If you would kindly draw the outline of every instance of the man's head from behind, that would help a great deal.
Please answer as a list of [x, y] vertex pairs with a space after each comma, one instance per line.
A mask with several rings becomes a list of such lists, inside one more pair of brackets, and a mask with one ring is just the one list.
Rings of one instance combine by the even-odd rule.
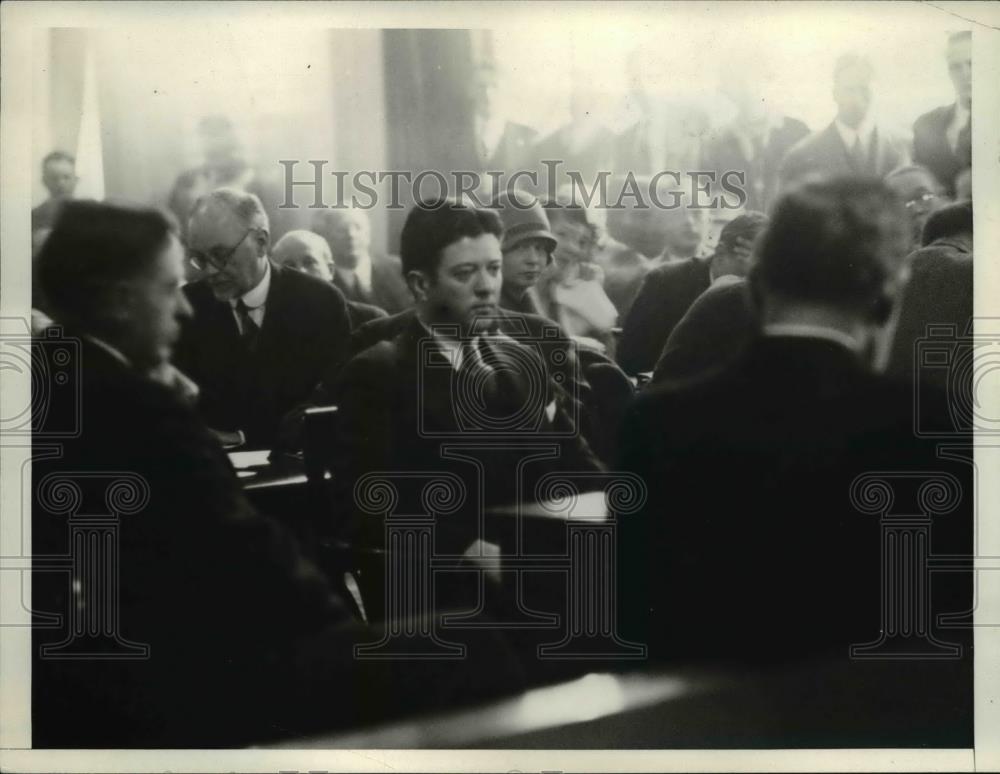
[[333, 263], [330, 248], [325, 239], [317, 234], [307, 230], [294, 230], [285, 234], [274, 246], [271, 252], [272, 259], [278, 264], [297, 270], [328, 282], [332, 280]]
[[401, 234], [401, 258], [403, 272], [416, 300], [418, 309], [424, 322], [458, 324], [467, 332], [476, 316], [495, 316], [502, 279], [501, 222], [496, 211], [466, 206], [447, 198], [425, 202], [418, 202], [408, 215]]
[[765, 214], [754, 211], [749, 211], [735, 218], [725, 225], [720, 234], [717, 248], [711, 260], [711, 270], [713, 277], [728, 275], [745, 277], [749, 271], [751, 258], [751, 250], [766, 228], [769, 221]]
[[325, 239], [330, 247], [335, 265], [351, 270], [356, 269], [359, 264], [368, 257], [371, 241], [371, 225], [367, 214], [364, 210], [356, 208], [318, 210], [313, 216], [311, 229]]
[[58, 321], [72, 327], [76, 331], [94, 336], [117, 348], [140, 370], [150, 369], [167, 361], [180, 332], [179, 319], [191, 315], [191, 309], [181, 289], [184, 275], [182, 248], [167, 219], [155, 210], [132, 209], [87, 201], [67, 202], [37, 258], [37, 275], [51, 312]]
[[53, 151], [44, 158], [42, 164], [42, 180], [45, 187], [53, 199], [67, 199], [72, 198], [78, 181], [75, 171], [75, 160], [73, 156], [62, 151]]
[[219, 300], [236, 299], [256, 287], [265, 275], [269, 244], [269, 222], [261, 201], [255, 195], [231, 188], [220, 188], [202, 197], [196, 202], [189, 220], [188, 235], [189, 260]]
[[845, 178], [807, 183], [786, 193], [779, 201], [763, 237], [749, 278], [766, 317], [774, 321], [785, 309], [810, 310], [833, 319], [846, 321], [854, 328], [875, 329], [887, 322], [903, 279], [904, 260], [908, 247], [908, 225], [904, 209], [897, 197], [883, 182], [865, 179]]
[[949, 34], [946, 50], [946, 57], [949, 73], [958, 98], [967, 108], [971, 105], [972, 89], [972, 32], [967, 30]]
[[838, 109], [837, 117], [846, 125], [853, 128], [858, 127], [869, 112], [873, 98], [873, 88], [874, 70], [869, 60], [857, 54], [851, 53], [840, 56], [834, 65], [833, 86], [833, 97]]

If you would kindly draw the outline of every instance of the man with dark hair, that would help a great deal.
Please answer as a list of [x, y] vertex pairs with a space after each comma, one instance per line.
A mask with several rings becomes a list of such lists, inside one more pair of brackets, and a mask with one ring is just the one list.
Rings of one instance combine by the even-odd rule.
[[837, 107], [836, 119], [827, 127], [804, 138], [789, 150], [783, 161], [779, 175], [783, 189], [814, 175], [829, 177], [848, 175], [881, 177], [907, 161], [906, 149], [883, 128], [876, 126], [872, 114], [874, 69], [867, 58], [854, 54], [844, 54], [836, 60], [833, 75], [833, 97]]
[[331, 383], [347, 356], [351, 328], [345, 300], [337, 288], [300, 272], [274, 265], [269, 258], [270, 240], [269, 221], [257, 196], [234, 189], [218, 189], [199, 200], [192, 212], [188, 229], [189, 261], [203, 272], [201, 279], [184, 287], [196, 318], [187, 326], [178, 350], [178, 365], [202, 388], [201, 409], [208, 425], [230, 437], [242, 435], [251, 447], [262, 448], [296, 444], [294, 414], [320, 384]]
[[950, 34], [947, 41], [946, 58], [949, 74], [955, 89], [956, 100], [953, 104], [937, 108], [920, 116], [914, 124], [914, 160], [930, 169], [946, 192], [953, 197], [956, 193], [956, 185], [960, 174], [971, 167], [972, 33], [966, 30]]
[[[929, 216], [923, 229], [922, 246], [909, 257], [910, 278], [905, 289], [893, 338], [887, 369], [889, 374], [908, 383], [918, 380], [934, 382], [940, 388], [945, 388], [950, 374], [947, 369], [917, 368], [914, 355], [918, 341], [928, 336], [930, 326], [953, 326], [959, 336], [972, 334], [973, 307], [973, 205], [967, 200], [943, 207]], [[972, 379], [972, 368], [960, 375], [967, 379]], [[971, 395], [971, 384], [962, 394]]]
[[78, 179], [75, 173], [75, 160], [73, 156], [63, 151], [56, 150], [46, 155], [42, 162], [42, 182], [49, 194], [49, 199], [31, 210], [31, 228], [33, 235], [38, 229], [51, 229], [63, 203], [73, 198]]
[[[39, 280], [66, 341], [76, 341], [74, 363], [61, 363], [61, 371], [79, 373], [79, 384], [48, 390], [49, 410], [35, 430], [42, 445], [46, 426], [80, 426], [80, 433], [61, 440], [62, 455], [41, 454], [34, 466], [33, 550], [37, 558], [69, 555], [69, 528], [44, 493], [46, 480], [68, 480], [79, 491], [81, 513], [108, 513], [103, 489], [116, 477], [132, 477], [136, 499], [149, 498], [140, 513], [117, 520], [115, 574], [120, 592], [112, 614], [121, 628], [103, 643], [108, 648], [118, 636], [134, 647], [119, 649], [135, 655], [138, 643], [149, 647], [148, 658], [64, 660], [38, 657], [33, 672], [33, 744], [37, 747], [145, 747], [243, 744], [275, 732], [265, 730], [279, 714], [281, 676], [295, 640], [347, 615], [315, 568], [303, 560], [288, 534], [250, 508], [221, 448], [189, 407], [155, 378], [168, 364], [182, 321], [193, 313], [183, 286], [183, 250], [161, 213], [86, 202], [68, 202], [39, 256]], [[70, 578], [44, 571], [44, 563], [35, 568], [34, 608], [65, 615], [84, 600], [113, 597], [114, 588], [86, 572]], [[35, 629], [36, 646], [57, 645], [67, 632]]]
[[722, 275], [743, 272], [750, 253], [750, 247], [767, 220], [759, 213], [748, 213], [734, 219], [723, 228], [716, 254], [708, 258], [690, 257], [685, 260], [668, 262], [651, 270], [645, 277], [629, 313], [625, 319], [618, 354], [618, 362], [626, 372], [633, 375], [653, 370], [667, 340], [678, 323], [693, 303], [712, 283], [714, 279]]
[[[642, 515], [621, 525], [622, 562], [630, 562], [621, 597], [636, 605], [624, 616], [659, 655], [720, 659], [785, 661], [824, 651], [848, 664], [848, 646], [879, 639], [881, 574], [880, 524], [852, 507], [852, 487], [861, 473], [900, 470], [916, 476], [947, 469], [959, 484], [963, 507], [935, 524], [934, 554], [971, 551], [969, 466], [938, 461], [933, 444], [915, 438], [913, 392], [874, 374], [872, 352], [903, 285], [908, 226], [902, 205], [882, 182], [851, 178], [807, 184], [779, 199], [749, 278], [760, 311], [761, 335], [738, 360], [724, 369], [683, 384], [656, 386], [638, 398], [626, 423], [622, 467], [644, 478], [649, 496]], [[954, 598], [943, 600], [935, 589], [936, 613], [968, 610], [970, 586], [966, 577]], [[921, 411], [939, 418], [948, 416], [942, 395], [922, 395]]]
[[[416, 301], [415, 312], [395, 339], [379, 342], [357, 355], [343, 370], [337, 390], [342, 425], [337, 477], [345, 509], [351, 509], [355, 481], [369, 471], [449, 470], [466, 482], [470, 498], [460, 515], [448, 520], [457, 529], [456, 539], [466, 545], [477, 536], [476, 491], [484, 504], [511, 503], [517, 491], [534, 491], [517, 477], [533, 478], [550, 469], [594, 470], [600, 467], [579, 436], [545, 359], [550, 348], [543, 342], [516, 341], [498, 329], [498, 300], [502, 278], [501, 223], [496, 211], [469, 207], [446, 200], [418, 204], [408, 215], [401, 237], [401, 260]], [[478, 482], [475, 464], [444, 453], [443, 443], [479, 445], [490, 460]], [[511, 447], [540, 442], [559, 446], [558, 459], [526, 463], [524, 450]], [[374, 540], [382, 539], [382, 523], [371, 525]]]

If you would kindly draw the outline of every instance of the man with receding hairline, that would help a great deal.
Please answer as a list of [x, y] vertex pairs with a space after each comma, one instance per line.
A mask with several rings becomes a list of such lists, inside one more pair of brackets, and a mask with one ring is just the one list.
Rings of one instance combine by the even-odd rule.
[[180, 367], [200, 385], [202, 395], [201, 410], [208, 425], [231, 436], [242, 434], [249, 446], [263, 448], [295, 443], [280, 432], [283, 418], [308, 399], [318, 385], [333, 379], [346, 354], [351, 328], [344, 296], [328, 283], [273, 263], [269, 258], [270, 243], [269, 220], [258, 198], [235, 189], [217, 189], [196, 202], [188, 226], [188, 260], [201, 274], [201, 279], [184, 288], [196, 315], [187, 327], [177, 354]]

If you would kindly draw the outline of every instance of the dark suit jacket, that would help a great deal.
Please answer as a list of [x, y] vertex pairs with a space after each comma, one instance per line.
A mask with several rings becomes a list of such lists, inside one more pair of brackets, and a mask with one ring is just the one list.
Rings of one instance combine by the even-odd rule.
[[[197, 416], [165, 388], [146, 379], [96, 345], [82, 339], [79, 358], [70, 365], [81, 376], [72, 393], [50, 392], [49, 423], [81, 410], [81, 434], [61, 442], [62, 455], [37, 461], [34, 467], [33, 547], [36, 557], [69, 554], [69, 517], [55, 513], [38, 488], [48, 474], [66, 474], [79, 486], [82, 497], [79, 514], [108, 514], [105, 487], [116, 474], [132, 474], [143, 481], [149, 501], [138, 513], [119, 517], [117, 533], [118, 633], [130, 642], [150, 645], [149, 657], [138, 661], [36, 659], [33, 686], [34, 745], [53, 747], [133, 747], [241, 745], [273, 734], [287, 696], [280, 698], [291, 645], [346, 614], [319, 572], [303, 558], [285, 529], [255, 512], [244, 497], [228, 459]], [[68, 614], [68, 577], [36, 568], [33, 599], [36, 610]], [[68, 623], [56, 631], [36, 630], [34, 643], [57, 642], [68, 634]], [[93, 593], [84, 574], [82, 594]]]
[[761, 153], [753, 159], [748, 158], [736, 133], [731, 127], [725, 128], [707, 141], [701, 170], [716, 171], [719, 181], [726, 171], [743, 172], [746, 177], [747, 209], [767, 212], [777, 192], [779, 167], [789, 149], [809, 134], [809, 129], [804, 123], [796, 119], [784, 117], [781, 124], [769, 133]]
[[668, 381], [686, 381], [726, 366], [741, 355], [756, 335], [758, 324], [746, 280], [734, 277], [719, 279], [699, 296], [674, 328], [666, 342], [655, 367], [653, 381], [657, 383]]
[[834, 123], [824, 129], [810, 135], [799, 142], [789, 150], [781, 166], [779, 175], [782, 187], [791, 185], [814, 173], [826, 176], [858, 175], [882, 177], [907, 161], [907, 153], [903, 147], [880, 128], [875, 129], [869, 151], [869, 158], [861, 168], [857, 168]]
[[41, 229], [51, 229], [62, 207], [63, 201], [49, 198], [41, 204], [33, 208], [31, 212], [31, 228], [32, 232]]
[[346, 299], [376, 306], [384, 310], [391, 315], [410, 307], [413, 303], [413, 297], [402, 275], [400, 259], [396, 256], [378, 256], [372, 255], [372, 271], [371, 290], [368, 294], [361, 290], [352, 271], [335, 266], [333, 283], [343, 294]]
[[[928, 326], [953, 326], [958, 337], [971, 333], [973, 316], [973, 255], [963, 241], [942, 238], [915, 252], [911, 257], [911, 274], [903, 293], [888, 366], [889, 373], [909, 383], [915, 379], [936, 384], [945, 389], [951, 370], [943, 368], [922, 368], [915, 365], [915, 351], [918, 341], [928, 338]], [[971, 371], [965, 374], [971, 380]]]
[[971, 166], [971, 137], [960, 138], [959, 146], [953, 152], [946, 135], [947, 128], [955, 116], [955, 104], [937, 108], [919, 117], [914, 124], [914, 142], [913, 155], [915, 163], [923, 165], [932, 172], [950, 196], [955, 195], [955, 181], [958, 174]]
[[[851, 501], [852, 482], [863, 472], [894, 471], [914, 474], [945, 470], [958, 477], [959, 509], [934, 521], [932, 553], [968, 552], [971, 548], [972, 466], [938, 459], [934, 443], [916, 440], [913, 429], [913, 390], [875, 376], [848, 350], [828, 340], [793, 337], [763, 337], [731, 368], [678, 387], [658, 386], [639, 396], [623, 430], [622, 469], [640, 474], [648, 486], [647, 504], [638, 518], [622, 522], [623, 600], [638, 603], [625, 616], [635, 627], [634, 636], [647, 637], [655, 653], [726, 659], [758, 658], [784, 660], [802, 656], [810, 650], [835, 647], [846, 661], [848, 644], [877, 640], [880, 627], [880, 516], [860, 512]], [[936, 595], [954, 582], [953, 593], [934, 608], [935, 613], [958, 611], [971, 601], [971, 579], [935, 575]], [[917, 513], [916, 490], [901, 484], [891, 513]], [[946, 417], [943, 395], [929, 392], [922, 409]], [[952, 642], [960, 635], [951, 629], [943, 638]]]
[[347, 359], [351, 326], [344, 296], [327, 282], [272, 264], [271, 286], [255, 353], [247, 357], [241, 344], [237, 324], [229, 302], [218, 302], [205, 282], [190, 283], [184, 289], [196, 315], [186, 326], [176, 354], [177, 365], [201, 387], [201, 414], [210, 427], [225, 430], [244, 430], [249, 445], [264, 448], [273, 447], [281, 418], [309, 398], [320, 383], [333, 383], [337, 370]]
[[[503, 365], [496, 370], [504, 385], [500, 396], [505, 406], [528, 405], [533, 429], [521, 428], [507, 433], [505, 440], [478, 434], [458, 413], [471, 399], [458, 397], [454, 370], [416, 316], [375, 321], [369, 325], [389, 324], [403, 328], [392, 340], [382, 340], [362, 352], [345, 367], [336, 390], [341, 418], [339, 453], [335, 476], [344, 513], [351, 510], [357, 478], [372, 471], [443, 471], [455, 473], [465, 484], [469, 499], [459, 513], [441, 522], [439, 534], [452, 550], [461, 550], [478, 535], [478, 510], [475, 468], [471, 463], [445, 458], [442, 445], [475, 442], [484, 447], [485, 491], [481, 492], [484, 505], [513, 503], [518, 469], [526, 454], [523, 450], [507, 448], [511, 442], [557, 444], [559, 458], [528, 463], [524, 473], [526, 492], [533, 492], [531, 482], [547, 470], [593, 471], [602, 469], [568, 417], [553, 379], [545, 377], [545, 385], [533, 383], [534, 375], [548, 373], [536, 351], [509, 338], [488, 344]], [[347, 526], [378, 542], [384, 533], [381, 520], [364, 519]], [[412, 500], [400, 503], [400, 513], [423, 513], [421, 502], [414, 492]], [[554, 418], [550, 420], [544, 407], [555, 406]]]
[[618, 362], [627, 373], [634, 374], [652, 370], [669, 335], [693, 302], [710, 284], [709, 260], [700, 258], [690, 258], [680, 261], [668, 263], [650, 270], [645, 276], [625, 321], [618, 351]]

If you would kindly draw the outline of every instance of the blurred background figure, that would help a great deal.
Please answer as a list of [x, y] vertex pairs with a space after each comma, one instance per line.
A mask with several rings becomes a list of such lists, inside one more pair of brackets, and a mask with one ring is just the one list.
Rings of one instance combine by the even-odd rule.
[[[271, 258], [277, 265], [289, 267], [332, 284], [335, 269], [330, 248], [325, 239], [317, 234], [307, 230], [299, 229], [288, 232], [279, 239], [272, 250]], [[387, 313], [379, 307], [361, 302], [347, 300], [347, 306], [352, 330], [371, 320], [386, 317]]]
[[201, 164], [180, 174], [177, 178], [169, 195], [168, 207], [184, 228], [198, 198], [220, 187], [233, 188], [257, 195], [264, 206], [276, 238], [285, 232], [284, 223], [286, 219], [278, 209], [280, 192], [263, 184], [253, 166], [247, 161], [245, 148], [236, 127], [228, 117], [220, 115], [209, 115], [198, 121], [197, 136], [203, 160]]
[[63, 151], [57, 150], [47, 154], [42, 163], [42, 181], [49, 197], [41, 204], [31, 210], [31, 229], [33, 234], [40, 229], [51, 229], [62, 204], [73, 198], [78, 181], [75, 169], [75, 160], [73, 156]]
[[477, 166], [480, 171], [502, 171], [509, 174], [525, 165], [530, 157], [530, 149], [537, 136], [537, 132], [529, 126], [507, 119], [499, 99], [499, 74], [494, 62], [486, 61], [478, 64], [468, 82], [472, 109]]
[[373, 305], [393, 314], [411, 306], [414, 301], [404, 279], [399, 258], [391, 255], [373, 255], [371, 251], [371, 226], [367, 213], [359, 208], [318, 210], [312, 218], [312, 230], [324, 238], [331, 249], [333, 264], [333, 283], [348, 300]]
[[885, 183], [899, 196], [905, 207], [910, 218], [912, 243], [915, 247], [920, 244], [921, 234], [928, 217], [935, 211], [948, 203], [940, 184], [931, 172], [924, 167], [916, 165], [907, 165], [896, 169], [885, 176]]
[[742, 172], [745, 177], [744, 189], [747, 195], [746, 209], [767, 212], [777, 192], [779, 167], [789, 149], [809, 134], [809, 129], [802, 121], [780, 114], [767, 91], [770, 75], [765, 65], [757, 61], [764, 54], [756, 51], [726, 63], [721, 72], [720, 92], [733, 104], [737, 114], [729, 124], [709, 135], [700, 168], [716, 173], [718, 181], [728, 171]]
[[566, 332], [580, 343], [603, 352], [612, 347], [612, 329], [617, 321], [617, 311], [603, 289], [603, 272], [593, 260], [595, 232], [584, 207], [556, 200], [545, 204], [545, 211], [551, 225], [551, 231], [557, 242], [552, 262], [539, 281], [539, 296], [542, 313], [562, 326]]
[[907, 161], [907, 153], [901, 142], [890, 136], [887, 130], [876, 125], [873, 107], [874, 99], [874, 70], [870, 60], [853, 52], [838, 57], [833, 69], [833, 98], [837, 108], [836, 118], [828, 127], [802, 140], [787, 153], [780, 172], [782, 186], [788, 186], [814, 174], [825, 176], [862, 175], [881, 177]]
[[955, 90], [956, 99], [953, 104], [940, 107], [920, 116], [914, 124], [914, 160], [931, 170], [940, 184], [949, 195], [955, 195], [958, 175], [971, 167], [972, 31], [960, 31], [948, 36], [946, 55], [948, 71]]

